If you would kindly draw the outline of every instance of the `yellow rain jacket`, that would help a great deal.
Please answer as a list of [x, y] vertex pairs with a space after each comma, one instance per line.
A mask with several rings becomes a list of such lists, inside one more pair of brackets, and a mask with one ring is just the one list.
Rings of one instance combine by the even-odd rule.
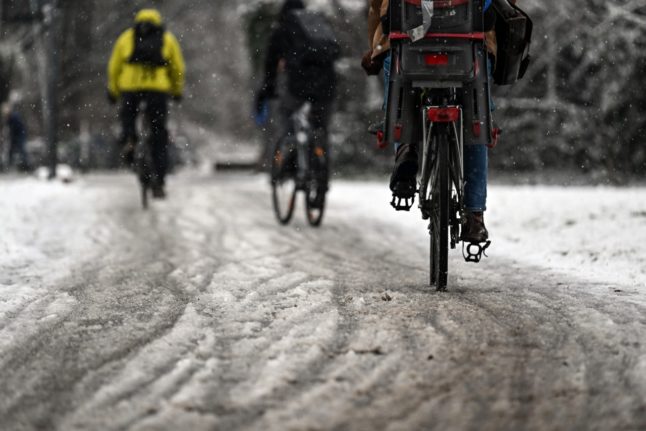
[[[153, 67], [128, 63], [135, 47], [135, 30], [131, 28], [122, 33], [115, 45], [108, 66], [108, 91], [113, 97], [117, 98], [124, 92], [150, 91], [166, 93], [172, 96], [181, 96], [183, 91], [185, 76], [185, 65], [180, 46], [174, 35], [167, 31], [164, 32], [162, 52], [162, 56], [167, 62], [167, 66]], [[151, 9], [145, 9], [136, 14], [135, 23], [148, 22], [158, 26], [162, 26], [162, 17], [158, 11]]]

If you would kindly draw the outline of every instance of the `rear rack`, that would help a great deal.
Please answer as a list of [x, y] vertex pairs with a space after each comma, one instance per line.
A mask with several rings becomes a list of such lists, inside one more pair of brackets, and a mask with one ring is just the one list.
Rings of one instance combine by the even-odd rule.
[[[427, 33], [424, 39], [453, 39], [474, 40], [485, 41], [485, 32], [472, 32], [470, 33]], [[411, 38], [407, 33], [397, 32], [392, 32], [390, 35], [390, 40], [410, 40]]]

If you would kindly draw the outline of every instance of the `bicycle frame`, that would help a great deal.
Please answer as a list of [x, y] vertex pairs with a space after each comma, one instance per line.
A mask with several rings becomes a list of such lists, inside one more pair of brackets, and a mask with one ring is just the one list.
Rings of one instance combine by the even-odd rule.
[[141, 192], [142, 205], [144, 209], [148, 209], [148, 195], [151, 185], [154, 180], [154, 164], [152, 156], [152, 150], [150, 141], [152, 134], [148, 128], [150, 122], [148, 118], [147, 102], [145, 100], [140, 102], [138, 109], [139, 112], [136, 121], [135, 148], [134, 155], [135, 171], [140, 184]]
[[[327, 156], [326, 151], [315, 146], [314, 138], [310, 116], [312, 109], [311, 102], [307, 102], [294, 111], [289, 119], [287, 133], [278, 141], [272, 166], [272, 180], [274, 211], [281, 224], [287, 224], [291, 220], [296, 193], [301, 190], [305, 193], [306, 213], [309, 224], [315, 227], [321, 224], [327, 190]], [[274, 176], [280, 173], [288, 156], [295, 164], [293, 173], [288, 177], [279, 178]], [[284, 186], [288, 181], [292, 185], [289, 206], [284, 212], [281, 203], [286, 201], [280, 195]], [[323, 183], [320, 175], [322, 166], [325, 166], [325, 178]], [[319, 162], [323, 159], [322, 165]], [[277, 158], [276, 154], [281, 154]]]
[[298, 173], [297, 177], [299, 181], [299, 188], [303, 188], [310, 170], [311, 137], [312, 133], [309, 117], [311, 110], [311, 104], [307, 102], [291, 116], [291, 120], [292, 136], [296, 144]]
[[[464, 123], [462, 107], [457, 105], [444, 106], [428, 105], [422, 109], [423, 138], [422, 145], [421, 174], [418, 193], [419, 197], [419, 208], [425, 221], [429, 219], [436, 203], [433, 199], [433, 195], [437, 187], [438, 178], [437, 174], [438, 164], [433, 162], [439, 151], [433, 145], [441, 145], [444, 141], [448, 146], [447, 150], [450, 158], [449, 167], [450, 181], [453, 192], [451, 198], [453, 215], [458, 214], [458, 218], [452, 217], [451, 232], [451, 248], [455, 250], [459, 237], [460, 221], [464, 219], [464, 153], [463, 149], [464, 135]], [[443, 141], [437, 138], [443, 133], [447, 139]]]
[[[451, 177], [456, 188], [456, 192], [460, 203], [460, 210], [463, 206], [462, 204], [464, 192], [464, 165], [463, 167], [464, 155], [463, 147], [464, 139], [464, 130], [463, 109], [459, 106], [449, 106], [445, 107], [437, 106], [425, 106], [422, 110], [422, 117], [423, 131], [422, 144], [421, 179], [430, 178], [431, 155], [433, 134], [433, 128], [436, 123], [444, 123], [448, 126], [447, 131], [452, 132], [454, 139], [448, 140], [454, 144], [450, 150], [451, 154], [455, 154], [457, 158], [450, 167], [453, 169]], [[420, 183], [419, 194], [420, 198], [419, 207], [422, 211], [424, 218], [428, 218], [426, 211], [432, 197], [428, 194], [429, 186], [432, 191], [434, 185], [422, 180]], [[448, 110], [453, 110], [458, 114], [454, 117], [452, 113], [445, 121], [436, 116], [435, 121], [430, 120], [434, 113], [441, 115]]]
[[[385, 129], [385, 143], [407, 144], [416, 147], [421, 157], [421, 174], [418, 185], [419, 206], [423, 219], [428, 220], [431, 239], [431, 282], [440, 290], [446, 289], [448, 274], [448, 248], [455, 249], [460, 240], [460, 231], [466, 215], [465, 199], [464, 145], [490, 145], [494, 134], [489, 103], [489, 84], [487, 58], [482, 22], [475, 17], [482, 16], [482, 1], [474, 0], [455, 2], [434, 1], [434, 5], [443, 8], [462, 7], [463, 21], [455, 14], [445, 11], [441, 13], [435, 26], [426, 34], [414, 34], [407, 25], [407, 12], [421, 2], [413, 0], [392, 1], [390, 13], [399, 11], [404, 29], [391, 31], [391, 68]], [[399, 210], [409, 210], [413, 201], [393, 194], [393, 206]]]

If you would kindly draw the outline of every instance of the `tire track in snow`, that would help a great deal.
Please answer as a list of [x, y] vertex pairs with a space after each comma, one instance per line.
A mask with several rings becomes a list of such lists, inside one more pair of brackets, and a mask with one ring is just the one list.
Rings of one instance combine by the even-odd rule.
[[[350, 185], [340, 185], [342, 194], [332, 194], [326, 224], [316, 231], [306, 227], [299, 210], [291, 227], [280, 227], [273, 221], [265, 182], [240, 176], [210, 181], [181, 179], [169, 202], [155, 205], [150, 215], [139, 212], [133, 190], [122, 183], [110, 187], [110, 196], [122, 197], [119, 205], [104, 213], [107, 229], [98, 235], [103, 242], [110, 230], [133, 241], [106, 248], [103, 261], [77, 272], [73, 289], [63, 283], [52, 287], [75, 293], [80, 306], [63, 325], [35, 340], [25, 339], [22, 348], [41, 349], [40, 357], [14, 357], [20, 373], [10, 379], [42, 390], [32, 405], [18, 394], [4, 401], [16, 406], [9, 416], [0, 415], [0, 426], [21, 424], [27, 429], [48, 425], [62, 429], [426, 429], [558, 429], [565, 423], [576, 429], [639, 429], [646, 425], [646, 385], [641, 372], [646, 369], [645, 302], [641, 292], [614, 293], [610, 285], [599, 285], [499, 256], [479, 266], [466, 266], [456, 257], [451, 262], [453, 289], [444, 295], [427, 289], [427, 236], [422, 224], [417, 231], [393, 216], [367, 212], [364, 198], [346, 194]], [[96, 323], [100, 312], [116, 320], [102, 328]], [[77, 339], [83, 321], [95, 332]], [[55, 392], [63, 399], [53, 404], [49, 398]], [[61, 374], [57, 386], [49, 385], [56, 373]], [[82, 362], [73, 368], [65, 357]], [[55, 343], [61, 343], [62, 357], [57, 355]], [[25, 377], [28, 370], [34, 373], [32, 381]], [[91, 353], [98, 357], [94, 362], [86, 358]], [[392, 300], [381, 300], [386, 291]], [[116, 349], [124, 355], [110, 356]]]

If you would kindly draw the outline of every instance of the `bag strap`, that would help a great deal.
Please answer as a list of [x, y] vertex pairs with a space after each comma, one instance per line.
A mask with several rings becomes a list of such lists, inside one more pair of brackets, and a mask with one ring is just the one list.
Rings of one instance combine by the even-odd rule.
[[526, 46], [524, 54], [521, 63], [519, 72], [518, 79], [522, 79], [525, 75], [528, 69], [531, 59], [530, 52], [532, 35], [533, 31], [533, 22], [527, 13], [514, 4], [513, 7], [521, 14], [525, 17], [526, 21], [525, 42]]

